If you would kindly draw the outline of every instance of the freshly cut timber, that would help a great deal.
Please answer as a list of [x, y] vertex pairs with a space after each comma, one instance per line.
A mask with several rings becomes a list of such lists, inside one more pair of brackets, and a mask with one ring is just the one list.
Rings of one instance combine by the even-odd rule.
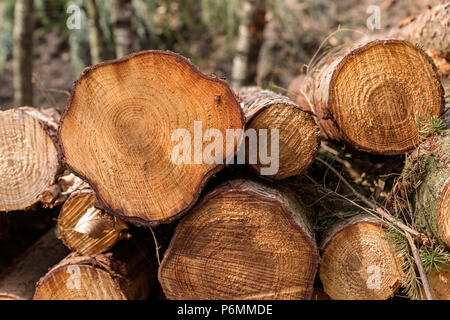
[[0, 112], [0, 211], [9, 211], [26, 209], [39, 202], [42, 194], [55, 183], [55, 178], [59, 169], [58, 153], [52, 137], [55, 132], [57, 125], [49, 117], [37, 110], [29, 107], [22, 107]]
[[88, 189], [89, 185], [84, 181], [72, 173], [66, 173], [61, 175], [57, 179], [57, 183], [49, 187], [41, 194], [40, 201], [43, 207], [48, 208], [52, 208], [60, 205], [65, 202], [69, 195], [78, 190]]
[[89, 256], [107, 251], [113, 247], [119, 240], [130, 237], [127, 224], [115, 217], [109, 215], [101, 210], [94, 207], [96, 201], [96, 197], [92, 190], [80, 190], [71, 194], [62, 207], [58, 219], [58, 231], [62, 241], [67, 247], [81, 255]]
[[65, 257], [69, 252], [57, 237], [55, 228], [52, 228], [25, 252], [17, 261], [0, 275], [0, 300], [31, 300], [34, 294], [36, 281], [49, 270], [48, 269]]
[[127, 242], [116, 245], [112, 252], [90, 256], [79, 256], [74, 253], [70, 254], [51, 269], [38, 281], [33, 299], [38, 300], [142, 300], [147, 299], [154, 281], [156, 270], [146, 251], [132, 247]]
[[417, 117], [425, 118], [441, 115], [444, 108], [444, 98], [442, 86], [432, 60], [421, 49], [406, 41], [394, 40], [376, 40], [340, 50], [331, 50], [314, 65], [309, 68], [301, 94], [297, 96], [296, 103], [309, 109], [315, 114], [322, 132], [327, 138], [342, 140], [353, 147], [375, 154], [401, 154], [414, 148], [418, 142]]
[[240, 20], [236, 39], [236, 51], [233, 59], [231, 75], [231, 85], [236, 88], [254, 83], [256, 76], [257, 78], [258, 61], [264, 38], [264, 31], [266, 24], [266, 14], [269, 5], [267, 0], [246, 0], [241, 3], [242, 5], [238, 13], [239, 19]]
[[[303, 173], [311, 164], [314, 160], [319, 148], [319, 129], [314, 120], [310, 112], [304, 111], [295, 103], [286, 97], [275, 93], [269, 90], [263, 90], [258, 87], [244, 87], [239, 90], [238, 93], [245, 117], [246, 125], [246, 133], [248, 134], [251, 129], [255, 130], [255, 140], [252, 144], [259, 146], [255, 150], [261, 151], [261, 145], [259, 140], [264, 139], [263, 143], [267, 143], [267, 153], [270, 153], [271, 157], [277, 156], [278, 166], [275, 174], [267, 174], [268, 177], [275, 179], [282, 179]], [[262, 164], [259, 154], [251, 154], [249, 145], [251, 137], [249, 134], [249, 142], [246, 141], [246, 154], [247, 162], [253, 156], [256, 158], [248, 164], [250, 167], [259, 174], [264, 174], [263, 168], [273, 166], [273, 163], [266, 164]], [[278, 130], [277, 136], [278, 140], [274, 139], [274, 142], [278, 143], [277, 152], [271, 142], [274, 129]], [[261, 130], [267, 130], [267, 137], [261, 137]]]
[[321, 261], [319, 274], [326, 294], [336, 300], [383, 300], [392, 297], [404, 282], [401, 263], [388, 240], [385, 236], [386, 232], [377, 220], [369, 216], [357, 215], [347, 221], [333, 226], [327, 233], [321, 246]]
[[448, 261], [446, 265], [441, 265], [438, 271], [434, 268], [428, 276], [427, 276], [432, 294], [434, 299], [439, 300], [450, 300], [450, 261]]
[[220, 148], [214, 148], [216, 161], [205, 161], [209, 144], [205, 148], [205, 156], [202, 151], [203, 135], [209, 129], [214, 129], [226, 138], [226, 130], [243, 130], [243, 116], [237, 99], [230, 87], [222, 80], [204, 75], [185, 58], [175, 53], [158, 51], [145, 51], [135, 53], [121, 59], [102, 63], [85, 69], [74, 85], [69, 104], [62, 116], [59, 131], [59, 138], [64, 160], [71, 170], [88, 182], [94, 190], [101, 205], [110, 213], [123, 219], [137, 224], [154, 225], [170, 222], [188, 210], [196, 201], [203, 186], [211, 176], [223, 167], [223, 160], [234, 155], [240, 142], [236, 136], [231, 143], [223, 142]]
[[287, 91], [287, 96], [293, 101], [297, 101], [298, 97], [303, 89], [306, 76], [305, 74], [301, 74], [293, 78], [289, 84]]
[[[420, 179], [420, 183], [414, 191], [413, 199], [415, 206], [415, 213], [417, 222], [426, 227], [440, 242], [450, 246], [450, 109], [447, 109], [443, 118], [446, 126], [444, 132], [440, 135], [436, 135], [429, 138], [421, 144], [420, 148], [416, 149], [409, 158], [410, 162], [421, 161], [424, 173], [422, 177], [414, 177]], [[403, 174], [408, 175], [406, 166]]]
[[311, 299], [318, 261], [318, 253], [313, 235], [306, 217], [308, 213], [306, 209], [289, 190], [278, 190], [256, 181], [238, 179], [227, 182], [204, 197], [178, 225], [169, 247], [160, 266], [158, 276], [167, 299]]

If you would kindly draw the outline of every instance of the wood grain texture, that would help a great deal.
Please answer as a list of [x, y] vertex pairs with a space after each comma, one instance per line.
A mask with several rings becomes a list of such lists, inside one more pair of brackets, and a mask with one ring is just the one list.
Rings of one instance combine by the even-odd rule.
[[109, 215], [101, 210], [94, 207], [96, 200], [95, 193], [91, 190], [80, 190], [71, 194], [62, 207], [58, 219], [58, 232], [64, 244], [73, 251], [81, 255], [89, 256], [105, 252], [109, 250], [120, 240], [129, 237], [128, 228], [127, 224], [115, 217]]
[[431, 58], [420, 49], [409, 42], [390, 39], [358, 43], [353, 46], [332, 50], [309, 69], [300, 94], [297, 98], [296, 102], [312, 111], [316, 116], [322, 132], [327, 138], [341, 140], [358, 149], [376, 154], [401, 154], [414, 149], [418, 142], [418, 132], [415, 120], [417, 116], [428, 118], [433, 115], [441, 115], [444, 107], [444, 98], [442, 86]]
[[[244, 87], [237, 91], [245, 117], [246, 125], [246, 130], [255, 129], [258, 139], [258, 147], [260, 138], [259, 134], [260, 130], [267, 130], [267, 148], [271, 153], [273, 149], [270, 142], [271, 130], [276, 129], [279, 131], [278, 149], [279, 157], [279, 167], [277, 173], [267, 176], [273, 179], [282, 179], [303, 173], [313, 162], [319, 148], [319, 128], [315, 123], [311, 113], [301, 109], [301, 107], [286, 97], [269, 90], [263, 90], [258, 87]], [[266, 167], [269, 165], [262, 165], [258, 155], [258, 163], [248, 165], [259, 174], [261, 174], [261, 167]], [[248, 161], [248, 141], [246, 141], [247, 149], [246, 155]]]
[[408, 18], [400, 22], [396, 28], [394, 28], [389, 32], [389, 36], [419, 44], [432, 58], [441, 73], [448, 76], [450, 73], [450, 2], [443, 3], [431, 8], [420, 14]]
[[280, 191], [260, 182], [239, 179], [228, 182], [207, 195], [177, 226], [175, 234], [159, 268], [159, 279], [167, 299], [310, 299], [318, 262], [318, 254], [312, 230], [306, 218], [306, 208], [287, 190]]
[[115, 247], [112, 252], [90, 256], [82, 256], [72, 253], [55, 265], [38, 281], [33, 299], [38, 300], [142, 300], [147, 299], [154, 282], [156, 269], [147, 249], [130, 246], [127, 242]]
[[25, 209], [40, 201], [41, 196], [45, 190], [55, 183], [55, 178], [59, 170], [58, 153], [52, 137], [56, 125], [42, 113], [35, 109], [27, 107], [22, 107], [0, 112], [0, 211], [8, 211]]
[[[232, 91], [224, 81], [204, 75], [186, 59], [176, 53], [157, 51], [143, 51], [118, 60], [110, 61], [85, 69], [74, 85], [69, 104], [62, 117], [59, 132], [59, 139], [65, 163], [78, 175], [88, 182], [94, 190], [100, 202], [108, 212], [130, 222], [148, 225], [170, 222], [185, 212], [195, 203], [203, 186], [212, 175], [222, 168], [223, 164], [184, 164], [175, 164], [171, 158], [173, 149], [180, 141], [172, 141], [172, 135], [176, 129], [187, 129], [191, 137], [191, 150], [193, 150], [194, 121], [201, 121], [203, 130], [215, 128], [225, 136], [226, 129], [243, 129], [243, 117], [237, 99]], [[223, 155], [224, 159], [234, 154], [239, 143], [236, 138], [234, 145], [224, 145]]]
[[[321, 245], [321, 261], [319, 274], [326, 294], [336, 300], [384, 300], [393, 296], [404, 282], [404, 274], [401, 267], [401, 262], [397, 257], [392, 247], [385, 236], [386, 232], [381, 226], [379, 221], [369, 216], [361, 214], [353, 217], [347, 221], [337, 224], [328, 231]], [[379, 271], [379, 283], [375, 278], [370, 278], [374, 273]]]

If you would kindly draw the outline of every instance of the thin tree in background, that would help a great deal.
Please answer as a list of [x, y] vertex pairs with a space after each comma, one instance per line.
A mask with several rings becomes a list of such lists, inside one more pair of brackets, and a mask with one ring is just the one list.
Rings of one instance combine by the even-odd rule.
[[32, 43], [34, 23], [34, 17], [33, 10], [34, 0], [17, 0], [15, 4], [14, 13], [14, 19], [13, 36], [14, 40], [13, 51], [13, 75], [14, 97], [14, 105], [17, 106], [32, 105], [32, 47]]
[[86, 0], [86, 8], [88, 20], [89, 28], [89, 40], [90, 48], [91, 64], [97, 64], [102, 61], [104, 57], [103, 48], [103, 37], [100, 25], [99, 17], [98, 8], [97, 4], [95, 0]]
[[265, 27], [266, 0], [246, 0], [243, 4], [240, 18], [240, 22], [237, 39], [235, 56], [233, 60], [232, 73], [232, 86], [236, 88], [247, 85], [253, 84], [255, 80], [259, 53], [262, 45], [264, 27]]
[[112, 21], [116, 56], [118, 58], [122, 57], [138, 49], [136, 34], [135, 29], [134, 12], [131, 0], [111, 0], [111, 17]]

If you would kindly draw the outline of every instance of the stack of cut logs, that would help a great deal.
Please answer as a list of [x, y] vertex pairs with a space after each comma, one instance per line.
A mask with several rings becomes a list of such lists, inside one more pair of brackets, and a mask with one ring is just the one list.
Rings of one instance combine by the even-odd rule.
[[[304, 173], [315, 160], [322, 139], [338, 140], [356, 149], [379, 155], [400, 155], [415, 150], [419, 137], [416, 119], [442, 115], [444, 111], [444, 94], [437, 68], [425, 50], [442, 60], [450, 56], [448, 30], [450, 5], [446, 4], [403, 23], [396, 34], [332, 51], [311, 66], [306, 75], [297, 78], [289, 88], [290, 98], [254, 86], [232, 90], [225, 81], [203, 74], [184, 57], [171, 52], [149, 51], [135, 53], [119, 60], [104, 62], [85, 69], [73, 87], [69, 102], [61, 117], [53, 111], [24, 107], [0, 112], [0, 211], [34, 210], [41, 207], [60, 207], [57, 224], [0, 275], [0, 299], [147, 299], [159, 283], [167, 299], [386, 299], [394, 296], [405, 280], [402, 262], [386, 237], [387, 227], [379, 220], [358, 211], [349, 219], [334, 225], [316, 243], [314, 211], [280, 180]], [[426, 211], [440, 239], [450, 246], [450, 168], [448, 157], [437, 157], [425, 180], [417, 191], [417, 210]], [[152, 244], [139, 242], [132, 229], [151, 236], [150, 228], [178, 220], [171, 240], [161, 262]], [[247, 142], [252, 139], [249, 129], [255, 129], [258, 147], [265, 143], [258, 133], [265, 129], [269, 136], [278, 129], [278, 144], [269, 138], [266, 155], [278, 148], [279, 165], [276, 173], [264, 175], [263, 170], [271, 165], [262, 152], [252, 156]], [[450, 299], [450, 272], [448, 268], [428, 275], [434, 298]], [[226, 166], [232, 167], [243, 150], [249, 173], [217, 178], [216, 174]], [[441, 143], [445, 154], [449, 153], [449, 135], [443, 134]], [[314, 290], [314, 282], [319, 276], [325, 294]], [[441, 38], [429, 41], [429, 34], [437, 34]], [[373, 281], [373, 273], [382, 275]]]

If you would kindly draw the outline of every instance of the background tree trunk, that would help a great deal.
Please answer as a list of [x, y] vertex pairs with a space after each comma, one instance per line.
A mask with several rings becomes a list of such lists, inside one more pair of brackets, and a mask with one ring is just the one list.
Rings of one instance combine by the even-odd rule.
[[89, 39], [91, 60], [91, 64], [97, 64], [104, 59], [103, 46], [103, 40], [102, 31], [100, 25], [98, 9], [97, 5], [96, 0], [86, 0], [86, 8], [89, 26]]
[[134, 51], [138, 50], [138, 44], [136, 34], [136, 28], [134, 18], [134, 13], [132, 4], [132, 0], [111, 0], [111, 15], [113, 30], [114, 39], [115, 45], [116, 57], [120, 58], [129, 54]]
[[14, 39], [13, 58], [13, 64], [14, 104], [16, 107], [25, 106], [32, 106], [33, 93], [32, 82], [33, 35], [34, 25], [34, 14], [33, 10], [34, 0], [17, 0], [15, 4], [14, 13], [14, 22], [13, 35]]
[[232, 87], [236, 89], [242, 86], [255, 84], [257, 71], [258, 58], [262, 44], [264, 29], [266, 23], [265, 19], [266, 11], [266, 0], [245, 0], [243, 3], [239, 28], [234, 59], [233, 60], [231, 82]]

